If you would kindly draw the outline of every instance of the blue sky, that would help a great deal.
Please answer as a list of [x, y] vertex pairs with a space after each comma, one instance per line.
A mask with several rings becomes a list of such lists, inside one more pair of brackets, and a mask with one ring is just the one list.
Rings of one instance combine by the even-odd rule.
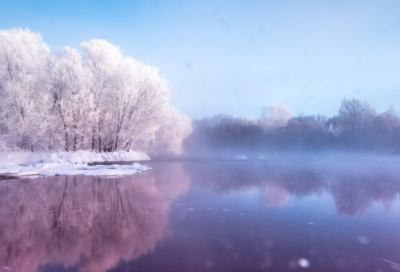
[[51, 46], [71, 46], [79, 49], [80, 42], [94, 38], [104, 38], [122, 48], [125, 54], [147, 63], [158, 67], [161, 75], [165, 75], [173, 91], [173, 104], [192, 118], [208, 117], [220, 113], [242, 116], [260, 116], [261, 106], [273, 103], [283, 103], [290, 106], [294, 114], [324, 114], [329, 116], [337, 113], [341, 100], [345, 97], [367, 98], [380, 111], [385, 111], [391, 103], [400, 111], [400, 1], [284, 1], [135, 1], [22, 1], [0, 0], [0, 29], [19, 27], [42, 33], [46, 42]]

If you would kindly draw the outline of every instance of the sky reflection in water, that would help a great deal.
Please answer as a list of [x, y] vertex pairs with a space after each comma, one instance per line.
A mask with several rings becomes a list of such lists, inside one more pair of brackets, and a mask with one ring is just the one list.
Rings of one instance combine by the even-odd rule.
[[152, 163], [153, 171], [129, 177], [114, 179], [104, 179], [96, 177], [57, 177], [27, 180], [0, 180], [0, 261], [2, 266], [17, 271], [241, 271], [289, 271], [296, 270], [319, 271], [399, 271], [400, 255], [400, 205], [398, 196], [400, 189], [400, 171], [392, 167], [360, 167], [299, 164], [277, 165], [238, 163]]

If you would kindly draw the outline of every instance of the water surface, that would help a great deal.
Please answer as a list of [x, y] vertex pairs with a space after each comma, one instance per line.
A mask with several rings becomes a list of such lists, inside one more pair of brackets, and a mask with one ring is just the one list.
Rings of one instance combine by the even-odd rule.
[[0, 266], [13, 271], [259, 271], [400, 271], [400, 171], [394, 167], [380, 166], [367, 166], [302, 164], [275, 165], [254, 163], [215, 162], [211, 163], [158, 162], [149, 164], [154, 170], [133, 176], [116, 178], [82, 177], [53, 177], [23, 180], [19, 179], [0, 180]]

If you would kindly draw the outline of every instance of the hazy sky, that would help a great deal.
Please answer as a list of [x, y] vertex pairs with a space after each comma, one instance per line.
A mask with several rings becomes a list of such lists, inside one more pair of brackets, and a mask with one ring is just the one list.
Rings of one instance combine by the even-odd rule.
[[18, 1], [0, 0], [0, 30], [15, 27], [27, 28], [44, 35], [44, 40], [51, 46], [71, 46], [79, 49], [80, 42], [94, 38], [104, 38], [122, 48], [125, 54], [147, 63], [159, 67], [160, 75], [166, 75], [174, 94], [174, 105], [193, 118], [207, 117], [220, 113], [258, 117], [262, 106], [273, 103], [283, 103], [290, 106], [294, 114], [336, 114], [343, 98], [348, 97], [368, 98], [379, 111], [386, 110], [391, 103], [400, 111], [400, 1], [310, 1], [304, 0], [280, 1], [145, 1], [72, 1], [61, 3], [51, 3], [47, 1]]

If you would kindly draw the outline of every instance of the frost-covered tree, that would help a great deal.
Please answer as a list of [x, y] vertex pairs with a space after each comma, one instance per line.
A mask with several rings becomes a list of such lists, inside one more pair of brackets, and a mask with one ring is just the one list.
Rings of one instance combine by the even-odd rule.
[[[140, 149], [153, 148], [155, 142], [164, 144], [158, 145], [177, 152], [182, 141], [191, 131], [191, 123], [186, 116], [178, 113], [170, 105], [171, 92], [165, 79], [160, 76], [157, 68], [144, 64], [132, 58], [124, 56], [121, 48], [101, 39], [95, 39], [81, 44], [82, 54], [69, 47], [51, 50], [42, 40], [42, 36], [26, 30], [14, 29], [0, 32], [0, 148], [45, 149], [59, 149], [67, 151], [82, 149], [91, 149], [100, 152], [121, 149]], [[166, 127], [171, 126], [172, 122], [182, 125], [174, 127], [175, 133], [165, 133]], [[163, 137], [172, 137], [170, 145]]]
[[346, 98], [342, 101], [339, 111], [339, 116], [341, 125], [343, 130], [344, 130], [348, 133], [353, 137], [355, 137], [356, 133], [360, 131], [362, 128], [364, 117], [363, 115], [364, 111], [362, 103], [356, 98], [350, 100]]
[[3, 134], [3, 138], [9, 145], [13, 145], [23, 149], [33, 149], [35, 144], [41, 144], [46, 138], [44, 136], [48, 123], [47, 116], [47, 111], [49, 107], [48, 80], [46, 76], [46, 69], [51, 51], [48, 46], [43, 42], [40, 34], [30, 32], [29, 30], [15, 29], [0, 31], [0, 125]]
[[374, 107], [370, 104], [368, 100], [364, 100], [362, 111], [362, 127], [364, 136], [368, 133], [372, 126], [374, 119], [376, 116], [376, 111]]
[[397, 127], [400, 125], [400, 118], [398, 114], [393, 105], [391, 105], [387, 111], [384, 114], [387, 120], [388, 126], [390, 131], [392, 131]]
[[137, 149], [154, 140], [157, 131], [162, 124], [163, 118], [169, 116], [169, 110], [168, 106], [170, 98], [170, 91], [166, 81], [158, 75], [158, 69], [141, 63], [129, 58], [125, 58], [121, 69], [124, 80], [118, 81], [124, 83], [115, 97], [116, 107], [113, 108], [119, 110], [114, 115], [113, 121], [115, 125], [113, 141], [114, 149], [120, 148], [125, 149], [133, 148]]
[[168, 116], [168, 107], [170, 96], [170, 91], [166, 81], [158, 75], [158, 69], [144, 64], [128, 57], [123, 57], [121, 49], [103, 40], [92, 40], [81, 45], [85, 53], [86, 64], [93, 76], [91, 88], [91, 92], [94, 101], [92, 110], [94, 118], [92, 141], [92, 150], [96, 147], [100, 151], [108, 151], [120, 149], [138, 148], [153, 140], [164, 116]]
[[165, 117], [161, 127], [157, 131], [154, 143], [154, 150], [162, 150], [167, 152], [176, 153], [182, 153], [183, 142], [192, 132], [192, 127], [190, 119], [186, 116], [181, 114], [177, 109], [171, 108], [168, 115]]
[[264, 106], [262, 109], [261, 117], [260, 121], [264, 129], [272, 129], [274, 128], [286, 126], [287, 123], [290, 118], [292, 118], [292, 113], [289, 107], [282, 104], [273, 104], [268, 106]]
[[92, 126], [93, 116], [92, 112], [93, 106], [93, 97], [90, 91], [92, 76], [88, 69], [83, 66], [80, 54], [76, 50], [66, 47], [56, 52], [51, 64], [50, 73], [51, 77], [50, 82], [50, 91], [53, 102], [53, 113], [56, 117], [52, 123], [57, 127], [52, 131], [56, 131], [58, 128], [62, 130], [63, 140], [63, 150], [68, 151], [72, 148], [74, 151], [78, 149], [78, 144], [86, 139], [88, 132], [88, 127]]
[[325, 117], [318, 115], [316, 116], [303, 116], [295, 117], [289, 120], [287, 125], [283, 128], [280, 135], [284, 141], [283, 144], [287, 146], [288, 145], [295, 147], [301, 147], [314, 149], [321, 146], [325, 143], [324, 136], [326, 132], [325, 123]]
[[400, 118], [394, 107], [395, 106], [390, 106], [388, 110], [383, 114], [384, 121], [386, 125], [387, 132], [389, 140], [390, 147], [392, 148], [394, 144], [395, 138], [395, 131], [400, 125]]
[[92, 129], [92, 139], [91, 148], [95, 149], [97, 140], [97, 147], [100, 153], [103, 148], [102, 140], [105, 136], [103, 129], [106, 120], [109, 116], [109, 110], [111, 105], [109, 103], [109, 95], [115, 91], [115, 75], [123, 58], [122, 52], [120, 48], [102, 39], [95, 39], [88, 42], [81, 43], [81, 47], [84, 52], [85, 64], [92, 74], [93, 78], [93, 83], [91, 86], [91, 94], [93, 98], [92, 110], [94, 119], [94, 123]]

